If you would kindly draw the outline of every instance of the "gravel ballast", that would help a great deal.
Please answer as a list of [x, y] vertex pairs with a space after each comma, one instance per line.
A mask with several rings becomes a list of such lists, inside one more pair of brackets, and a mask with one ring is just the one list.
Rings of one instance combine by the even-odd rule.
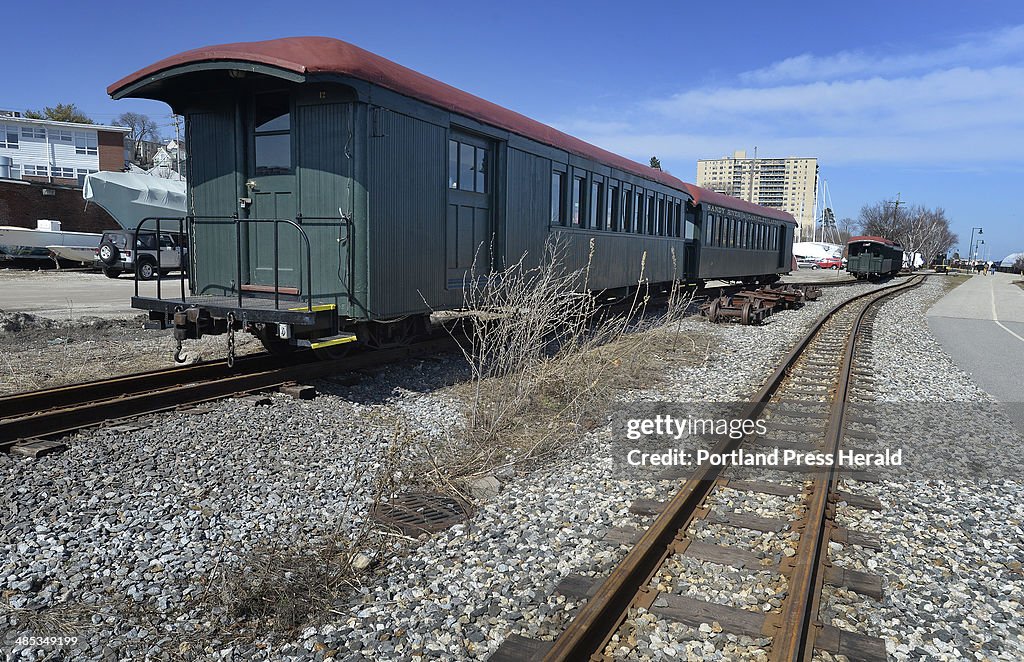
[[[465, 376], [456, 356], [444, 361], [417, 361], [390, 368], [350, 388], [318, 381], [319, 398], [306, 403], [274, 395], [272, 407], [237, 399], [206, 406], [206, 413], [177, 413], [151, 418], [143, 429], [129, 432], [93, 431], [72, 438], [68, 452], [34, 461], [0, 457], [5, 498], [13, 504], [14, 517], [2, 528], [0, 576], [8, 612], [0, 615], [0, 628], [11, 623], [10, 609], [64, 609], [87, 641], [86, 658], [129, 656], [169, 659], [197, 654], [204, 659], [485, 659], [511, 634], [550, 640], [565, 626], [578, 603], [551, 593], [561, 578], [574, 573], [597, 577], [606, 575], [627, 549], [600, 540], [610, 526], [642, 522], [627, 512], [633, 499], [668, 499], [674, 483], [624, 478], [609, 458], [610, 424], [592, 431], [554, 465], [499, 477], [501, 493], [481, 503], [468, 522], [415, 543], [394, 537], [396, 556], [383, 555], [357, 587], [296, 631], [251, 619], [241, 624], [212, 580], [271, 549], [321, 548], [333, 537], [360, 532], [389, 448], [424, 435], [443, 436], [460, 409], [446, 385]], [[736, 401], [753, 394], [794, 341], [831, 304], [876, 285], [826, 289], [820, 302], [770, 317], [763, 326], [711, 325], [699, 318], [685, 318], [680, 328], [692, 360], [667, 366], [657, 387], [621, 393], [622, 408], [641, 401]], [[724, 656], [751, 644], [727, 634], [652, 623], [630, 655], [649, 657]], [[884, 361], [883, 350], [931, 352], [911, 340], [928, 332], [906, 324], [911, 311], [898, 309], [884, 332], [884, 310], [876, 327], [876, 361]], [[881, 618], [874, 632], [901, 644], [910, 641], [898, 627]], [[885, 306], [933, 298], [938, 286], [928, 285]], [[917, 530], [928, 525], [927, 506], [935, 500], [917, 492]], [[1007, 531], [1000, 559], [1020, 546], [1018, 533]], [[884, 613], [871, 600], [852, 608], [867, 615]], [[710, 575], [700, 594], [714, 595], [718, 589]], [[765, 549], [778, 554], [778, 541], [765, 539]], [[774, 596], [775, 585], [763, 582], [762, 594]], [[869, 631], [868, 624], [853, 620], [853, 629]], [[910, 587], [903, 600], [919, 599]], [[921, 540], [904, 532], [909, 545]], [[901, 334], [888, 342], [883, 333]]]

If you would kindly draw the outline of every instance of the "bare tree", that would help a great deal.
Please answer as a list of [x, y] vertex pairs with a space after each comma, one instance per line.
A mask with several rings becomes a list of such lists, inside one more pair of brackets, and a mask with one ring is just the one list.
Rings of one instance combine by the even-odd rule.
[[142, 143], [147, 140], [152, 141], [158, 140], [158, 126], [148, 115], [131, 112], [124, 112], [112, 124], [129, 128], [128, 138], [133, 146], [132, 160], [136, 162], [140, 161], [142, 149]]
[[837, 226], [840, 238], [843, 243], [848, 243], [849, 239], [860, 232], [858, 222], [850, 217], [845, 217], [837, 222]]
[[1013, 265], [1012, 269], [1017, 273], [1024, 274], [1024, 254], [1020, 254], [1016, 259]]
[[910, 206], [901, 206], [886, 202], [879, 202], [872, 205], [865, 205], [861, 211], [859, 221], [864, 234], [884, 237], [901, 245], [909, 257], [919, 253], [925, 264], [929, 264], [936, 256], [947, 252], [958, 240], [957, 235], [950, 230], [950, 223], [942, 208], [929, 209], [920, 205]]

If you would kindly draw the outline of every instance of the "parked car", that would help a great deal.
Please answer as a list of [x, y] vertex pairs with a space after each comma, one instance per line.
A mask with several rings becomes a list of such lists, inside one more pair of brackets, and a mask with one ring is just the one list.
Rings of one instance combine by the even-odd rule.
[[184, 270], [187, 263], [187, 248], [175, 233], [160, 232], [159, 242], [155, 231], [142, 231], [137, 234], [131, 230], [104, 231], [95, 258], [105, 275], [110, 278], [117, 278], [121, 273], [134, 271], [141, 280], [149, 280], [176, 270]]
[[814, 270], [820, 268], [818, 263], [816, 260], [808, 258], [797, 258], [797, 264], [798, 268], [803, 269], [810, 269]]
[[843, 267], [843, 261], [841, 258], [832, 257], [816, 260], [819, 268], [836, 270]]

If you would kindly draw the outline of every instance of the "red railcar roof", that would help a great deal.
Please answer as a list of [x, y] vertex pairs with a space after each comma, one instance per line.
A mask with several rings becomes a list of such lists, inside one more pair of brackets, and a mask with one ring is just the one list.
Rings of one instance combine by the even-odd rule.
[[857, 242], [869, 241], [895, 247], [899, 247], [899, 245], [888, 239], [878, 236], [867, 235], [863, 236], [859, 236], [851, 237], [848, 241], [848, 245]]
[[621, 170], [689, 193], [697, 203], [703, 201], [729, 208], [793, 222], [794, 218], [786, 212], [757, 205], [688, 184], [667, 173], [654, 169], [595, 146], [510, 110], [436, 80], [346, 42], [328, 37], [293, 37], [265, 41], [236, 43], [198, 48], [168, 57], [119, 80], [106, 89], [111, 97], [152, 75], [177, 67], [201, 62], [222, 61], [240, 61], [266, 65], [304, 75], [322, 73], [340, 74], [367, 81], [399, 93], [523, 136], [562, 150], [616, 167]]

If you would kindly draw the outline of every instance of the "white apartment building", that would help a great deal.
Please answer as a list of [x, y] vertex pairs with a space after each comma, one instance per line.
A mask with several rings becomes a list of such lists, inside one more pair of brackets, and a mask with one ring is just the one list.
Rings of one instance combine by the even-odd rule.
[[121, 171], [124, 167], [124, 137], [130, 130], [122, 127], [28, 119], [13, 111], [0, 111], [0, 177], [47, 183], [81, 186], [87, 174], [103, 170]]
[[794, 216], [799, 224], [800, 232], [799, 240], [810, 240], [813, 236], [818, 167], [816, 158], [747, 158], [745, 151], [736, 151], [733, 156], [719, 159], [702, 159], [697, 161], [697, 185], [757, 204], [786, 211]]

